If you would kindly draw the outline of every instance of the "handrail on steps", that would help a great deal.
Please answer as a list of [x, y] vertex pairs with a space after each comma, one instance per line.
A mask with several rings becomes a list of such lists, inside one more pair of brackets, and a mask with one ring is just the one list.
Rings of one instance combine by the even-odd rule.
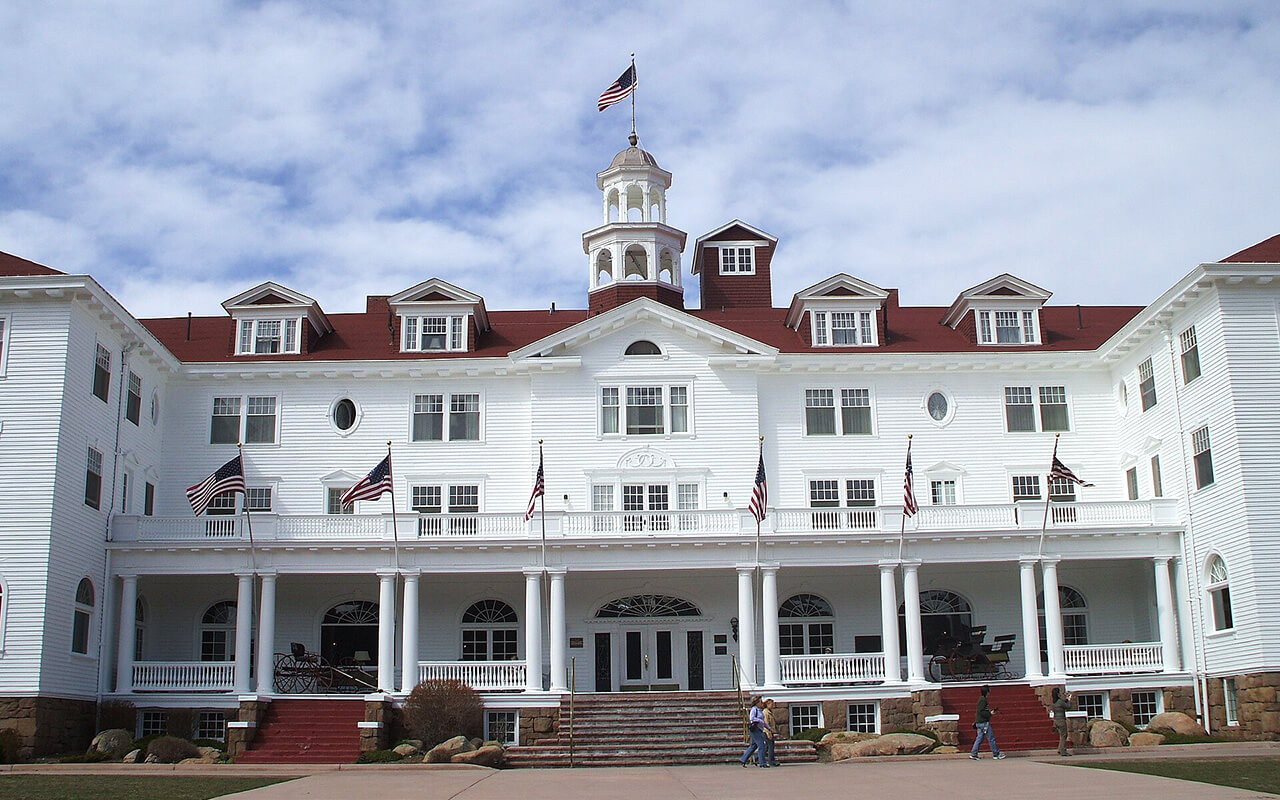
[[739, 715], [743, 729], [743, 740], [748, 741], [750, 737], [749, 732], [749, 725], [746, 713], [741, 683], [741, 675], [738, 666], [737, 654], [731, 655], [733, 671], [735, 691], [736, 691]]
[[570, 701], [570, 714], [568, 735], [569, 741], [568, 751], [569, 765], [570, 769], [574, 767], [574, 717], [576, 682], [576, 657], [571, 657], [569, 681]]

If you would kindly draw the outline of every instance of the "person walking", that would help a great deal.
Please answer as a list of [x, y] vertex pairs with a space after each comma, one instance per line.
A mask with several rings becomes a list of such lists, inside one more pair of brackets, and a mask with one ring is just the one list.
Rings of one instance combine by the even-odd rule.
[[1068, 756], [1072, 754], [1067, 750], [1069, 742], [1067, 712], [1072, 710], [1073, 698], [1071, 694], [1064, 691], [1057, 687], [1053, 687], [1052, 694], [1053, 726], [1059, 737], [1058, 752], [1059, 756]]
[[993, 709], [989, 706], [988, 699], [990, 689], [989, 685], [982, 685], [975, 717], [974, 727], [977, 731], [977, 735], [969, 757], [973, 760], [979, 760], [979, 747], [985, 737], [996, 760], [1004, 759], [1006, 755], [999, 750], [991, 724], [991, 717], [1000, 710], [997, 708]]
[[780, 766], [776, 756], [776, 726], [774, 710], [775, 701], [771, 698], [766, 698], [764, 702], [765, 736], [765, 754], [764, 763], [771, 767]]
[[752, 697], [748, 721], [748, 730], [750, 738], [750, 743], [740, 759], [741, 766], [748, 767], [752, 755], [756, 757], [758, 766], [764, 768], [769, 765], [765, 758], [765, 736], [766, 724], [763, 707], [763, 700], [759, 697]]

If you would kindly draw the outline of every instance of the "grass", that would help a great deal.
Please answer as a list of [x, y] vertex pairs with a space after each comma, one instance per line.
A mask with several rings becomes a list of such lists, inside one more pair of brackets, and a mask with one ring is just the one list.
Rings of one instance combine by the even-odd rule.
[[1103, 761], [1092, 763], [1076, 763], [1072, 766], [1129, 772], [1239, 788], [1280, 795], [1280, 758], [1241, 758], [1206, 760], [1177, 758], [1179, 759], [1154, 759], [1135, 761]]
[[0, 795], [9, 800], [100, 800], [105, 797], [114, 800], [205, 800], [231, 793], [245, 791], [281, 782], [288, 778], [254, 777], [182, 777], [151, 775], [139, 776], [90, 775], [0, 775]]

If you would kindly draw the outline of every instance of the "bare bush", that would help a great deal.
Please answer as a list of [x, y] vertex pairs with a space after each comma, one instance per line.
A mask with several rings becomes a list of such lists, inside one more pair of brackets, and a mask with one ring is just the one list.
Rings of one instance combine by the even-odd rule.
[[134, 704], [128, 701], [110, 700], [104, 700], [98, 705], [99, 717], [98, 730], [123, 729], [132, 733], [135, 732], [137, 721], [137, 713]]
[[162, 763], [177, 763], [187, 758], [198, 758], [201, 754], [194, 744], [186, 740], [173, 736], [162, 736], [152, 741], [148, 747], [148, 755], [154, 755], [157, 760]]
[[482, 735], [484, 707], [479, 694], [465, 683], [455, 680], [429, 680], [418, 684], [409, 695], [405, 704], [405, 725], [414, 738], [422, 740], [424, 751], [454, 736], [462, 735], [470, 738]]

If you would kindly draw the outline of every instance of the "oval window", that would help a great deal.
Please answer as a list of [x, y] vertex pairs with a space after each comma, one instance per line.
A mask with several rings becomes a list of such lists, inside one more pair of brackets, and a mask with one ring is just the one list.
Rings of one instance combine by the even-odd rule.
[[354, 426], [356, 419], [356, 408], [354, 402], [348, 398], [343, 398], [334, 405], [333, 412], [333, 421], [335, 426], [341, 431], [348, 431]]
[[949, 407], [949, 403], [945, 394], [935, 391], [928, 396], [927, 401], [927, 410], [931, 417], [936, 421], [940, 422], [947, 418]]

